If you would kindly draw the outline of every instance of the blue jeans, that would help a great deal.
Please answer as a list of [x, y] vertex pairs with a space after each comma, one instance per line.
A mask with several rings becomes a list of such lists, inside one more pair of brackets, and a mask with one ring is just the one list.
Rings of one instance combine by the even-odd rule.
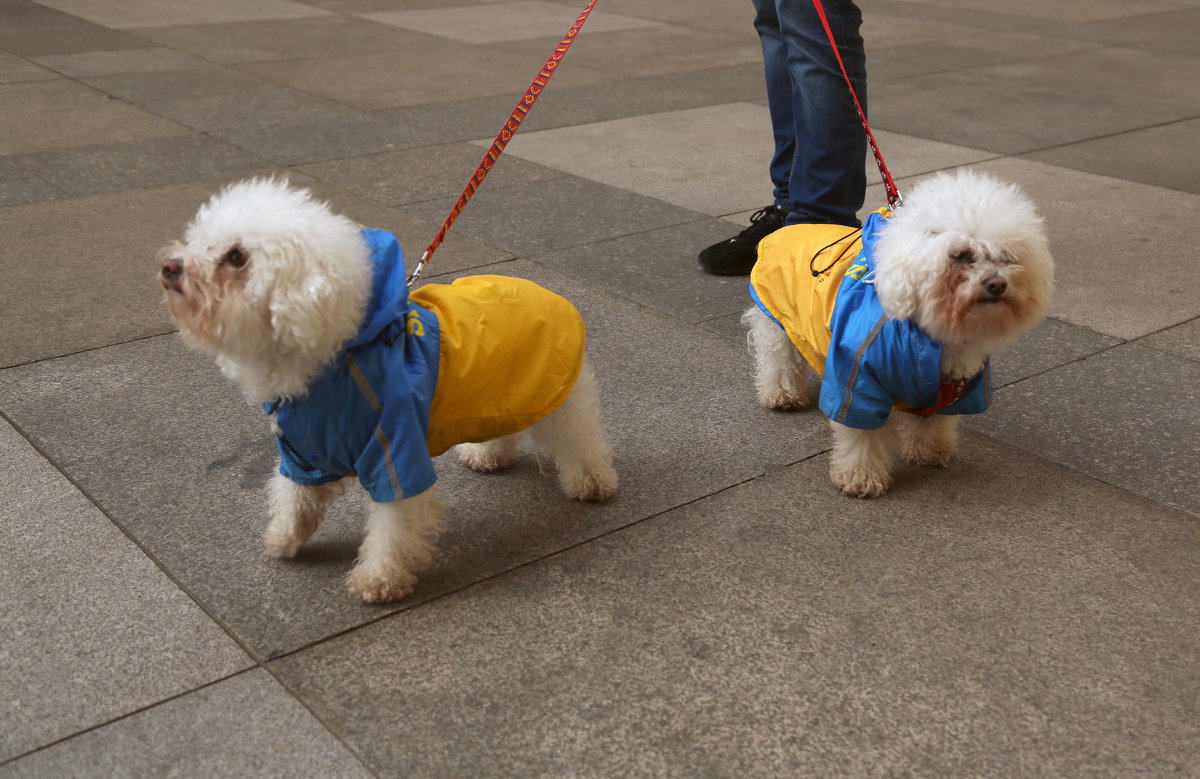
[[[790, 212], [786, 224], [825, 223], [859, 226], [856, 214], [864, 204], [867, 140], [845, 81], [812, 0], [753, 0], [757, 14], [755, 24], [761, 40], [770, 112], [776, 148], [770, 167], [775, 203]], [[859, 32], [863, 16], [852, 0], [823, 0], [823, 6], [860, 103], [866, 112], [866, 73], [863, 40]]]

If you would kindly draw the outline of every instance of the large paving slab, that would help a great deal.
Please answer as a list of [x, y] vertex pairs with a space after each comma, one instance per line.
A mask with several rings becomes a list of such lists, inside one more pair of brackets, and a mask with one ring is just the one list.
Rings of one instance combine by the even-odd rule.
[[[887, 90], [876, 90], [869, 101], [872, 125], [887, 130], [1005, 154], [1018, 154], [1195, 117], [1197, 112], [1190, 97], [1184, 102], [1164, 102], [1145, 84], [1139, 82], [1118, 93], [1092, 85], [1082, 89], [1065, 77], [1059, 82], [1059, 70], [1073, 70], [1094, 63], [1086, 50], [1054, 58], [942, 72], [889, 82]], [[1171, 67], [1176, 61], [1159, 57], [1162, 67]], [[1069, 63], [1073, 56], [1084, 61], [1079, 66]]]
[[242, 149], [204, 135], [190, 134], [164, 138], [51, 151], [13, 157], [13, 164], [72, 195], [88, 195], [142, 187], [156, 187], [232, 173], [249, 173], [269, 166], [269, 162]]
[[150, 0], [37, 0], [41, 4], [113, 29], [125, 29], [207, 22], [254, 21], [266, 19], [283, 19], [323, 15], [329, 12], [305, 4], [288, 0], [259, 0], [251, 5], [237, 0], [175, 0], [169, 4]]
[[[557, 79], [549, 83], [524, 121], [516, 138], [522, 138], [537, 130], [561, 127], [738, 101], [765, 103], [765, 87], [760, 65], [708, 69], [703, 71], [655, 75], [613, 82], [602, 82], [566, 87]], [[456, 100], [378, 111], [379, 116], [393, 117], [412, 125], [436, 131], [443, 142], [494, 138], [523, 94], [524, 86], [516, 86], [504, 95]], [[639, 154], [634, 145], [626, 152]]]
[[1200, 135], [1200, 119], [1191, 119], [1113, 136], [1093, 139], [1029, 154], [1024, 158], [1121, 179], [1200, 194], [1200, 158], [1195, 154], [1196, 140]]
[[375, 771], [387, 776], [430, 774], [728, 776], [757, 775], [1113, 775], [1186, 773], [1200, 757], [1194, 701], [1200, 694], [1198, 564], [1200, 532], [1194, 520], [1007, 447], [968, 434], [961, 460], [948, 471], [905, 468], [892, 494], [874, 502], [840, 497], [828, 482], [825, 456], [785, 469], [276, 662], [271, 667]]
[[79, 17], [24, 0], [6, 0], [3, 5], [4, 24], [0, 26], [0, 48], [14, 54], [29, 56], [144, 48], [150, 45], [143, 39], [87, 21]]
[[246, 124], [246, 114], [253, 114], [255, 126], [356, 118], [359, 113], [337, 102], [241, 73], [222, 69], [188, 69], [136, 72], [89, 77], [87, 83], [117, 98], [192, 129], [204, 132], [241, 127]]
[[[287, 86], [295, 90], [369, 111], [511, 93], [515, 98], [526, 90], [553, 49], [553, 43], [548, 47], [519, 46], [515, 53], [492, 46], [447, 45], [444, 40], [429, 36], [428, 40], [397, 51], [382, 51], [313, 58], [283, 62], [263, 62], [237, 66], [240, 71]], [[604, 74], [576, 63], [556, 75], [553, 83], [560, 88], [605, 81]]]
[[289, 60], [400, 49], [423, 37], [398, 28], [348, 16], [338, 14], [325, 16], [251, 22], [207, 23], [139, 29], [139, 35], [165, 46], [221, 64], [245, 63], [272, 60]]
[[[458, 197], [474, 174], [490, 144], [490, 140], [483, 148], [463, 143], [447, 143], [415, 149], [407, 149], [307, 165], [299, 168], [306, 174], [355, 191], [378, 202], [398, 206], [437, 198]], [[480, 190], [491, 195], [512, 185], [536, 182], [561, 176], [556, 170], [524, 161], [517, 156], [502, 155], [492, 168]], [[449, 213], [449, 207], [439, 220]]]
[[1169, 506], [1200, 516], [1200, 486], [1195, 477], [1200, 471], [1200, 417], [1194, 412], [1200, 405], [1200, 362], [1134, 343], [1119, 346], [1011, 386], [1000, 393], [995, 407], [984, 415], [969, 419], [970, 427], [1091, 476]]
[[[460, 234], [506, 249], [520, 256], [529, 257], [543, 252], [590, 244], [595, 242], [664, 227], [703, 220], [703, 215], [659, 200], [572, 176], [563, 176], [552, 179], [532, 181], [492, 190], [483, 185], [456, 221], [453, 229]], [[406, 209], [419, 216], [440, 223], [456, 203], [455, 196], [410, 204]]]
[[306, 710], [263, 670], [251, 671], [135, 714], [127, 718], [72, 738], [3, 767], [5, 777], [94, 776], [217, 776], [294, 777], [298, 771], [310, 776], [335, 777], [368, 777], [373, 775]]
[[[188, 352], [176, 336], [164, 336], [15, 368], [0, 373], [0, 406], [87, 490], [113, 518], [256, 653], [266, 656], [287, 652], [375, 619], [389, 610], [359, 605], [343, 586], [361, 536], [356, 499], [344, 500], [306, 550], [295, 561], [270, 561], [261, 546], [266, 504], [260, 489], [276, 463], [275, 447], [260, 409], [245, 405], [206, 357]], [[566, 295], [584, 315], [622, 485], [616, 499], [598, 506], [565, 500], [557, 491], [545, 463], [527, 455], [510, 473], [479, 477], [445, 456], [438, 463], [439, 478], [452, 506], [437, 560], [405, 607], [515, 567], [817, 453], [828, 445], [825, 424], [814, 415], [778, 415], [754, 407], [748, 382], [749, 358], [742, 346], [691, 329], [527, 262], [492, 269], [535, 279]]]
[[1037, 0], [1008, 0], [1002, 5], [986, 0], [933, 0], [930, 5], [966, 10], [999, 12], [1015, 17], [1023, 17], [1080, 23], [1122, 19], [1128, 21], [1133, 17], [1176, 10], [1183, 6], [1178, 2], [1161, 2], [1155, 0], [1061, 0], [1053, 4], [1042, 3]]
[[5, 723], [0, 738], [0, 762], [229, 675], [252, 664], [249, 657], [67, 478], [48, 462], [7, 422], [0, 421], [0, 498], [5, 530], [0, 540], [0, 719]]
[[620, 187], [702, 213], [715, 216], [760, 207], [770, 201], [773, 188], [767, 170], [773, 148], [767, 108], [741, 103], [651, 114], [518, 135], [508, 144], [507, 153], [616, 187]]
[[64, 79], [52, 79], [0, 85], [0, 100], [6, 107], [0, 114], [0, 154], [7, 155], [92, 145], [99, 136], [112, 143], [186, 134], [186, 129], [172, 122], [124, 103], [110, 100], [103, 93], [76, 82]]
[[[751, 24], [736, 31], [708, 30], [669, 25], [592, 33], [586, 30], [578, 37], [567, 55], [562, 75], [572, 72], [575, 68], [606, 74], [606, 80], [698, 71], [751, 64], [761, 67], [761, 46]], [[558, 41], [551, 39], [542, 39], [540, 49], [545, 49], [544, 59]], [[514, 43], [495, 45], [516, 55], [524, 50]]]
[[[515, 2], [498, 2], [486, 4], [414, 9], [361, 14], [365, 18], [465, 43], [490, 43], [557, 36], [561, 39], [573, 25], [580, 11], [566, 5], [538, 0], [519, 0]], [[601, 8], [589, 14], [585, 24], [589, 36], [606, 31], [660, 26], [653, 22], [613, 13]]]

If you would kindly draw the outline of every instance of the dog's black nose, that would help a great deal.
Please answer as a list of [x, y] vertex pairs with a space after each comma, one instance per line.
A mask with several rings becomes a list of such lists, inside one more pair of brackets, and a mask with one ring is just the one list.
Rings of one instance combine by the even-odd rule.
[[177, 258], [170, 257], [164, 258], [161, 262], [161, 277], [163, 284], [172, 289], [179, 290], [179, 279], [182, 274], [183, 268], [183, 261]]
[[982, 282], [984, 289], [990, 297], [997, 298], [1001, 297], [1005, 292], [1007, 288], [1007, 282], [1003, 277], [997, 274], [989, 277]]

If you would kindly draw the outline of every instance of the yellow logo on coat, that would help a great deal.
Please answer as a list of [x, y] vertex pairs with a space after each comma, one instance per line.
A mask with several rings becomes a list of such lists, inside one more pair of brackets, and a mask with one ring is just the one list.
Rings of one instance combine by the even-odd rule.
[[855, 280], [860, 280], [867, 271], [869, 266], [857, 263], [850, 266], [847, 270], [846, 275]]
[[425, 335], [423, 324], [420, 320], [418, 312], [414, 310], [410, 310], [406, 315], [406, 336], [409, 337]]

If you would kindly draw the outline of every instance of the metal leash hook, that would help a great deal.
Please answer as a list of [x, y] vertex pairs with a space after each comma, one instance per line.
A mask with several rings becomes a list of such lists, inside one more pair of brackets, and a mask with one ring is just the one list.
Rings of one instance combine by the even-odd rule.
[[447, 231], [498, 159], [534, 103], [549, 81], [597, 1], [590, 0], [544, 65], [499, 132], [475, 171], [433, 240], [426, 249], [407, 281], [407, 286], [411, 288], [423, 268], [444, 239]]
[[429, 257], [430, 257], [431, 251], [427, 248], [423, 253], [420, 259], [407, 279], [406, 287], [411, 288], [419, 276]]

